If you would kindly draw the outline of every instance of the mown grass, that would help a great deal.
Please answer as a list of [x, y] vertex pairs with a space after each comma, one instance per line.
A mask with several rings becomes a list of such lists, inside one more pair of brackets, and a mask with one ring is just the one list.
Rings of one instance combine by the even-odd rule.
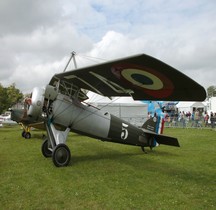
[[32, 131], [32, 139], [26, 140], [21, 137], [21, 130], [17, 127], [12, 127], [0, 128], [0, 173], [1, 177], [0, 182], [0, 209], [100, 209], [216, 209], [216, 169], [215, 165], [216, 161], [216, 132], [211, 130], [199, 129], [183, 129], [165, 128], [165, 134], [178, 137], [182, 148], [176, 148], [165, 146], [158, 147], [152, 151], [148, 150], [148, 154], [144, 154], [139, 147], [128, 146], [98, 141], [94, 140], [90, 138], [70, 133], [67, 144], [71, 150], [72, 157], [70, 165], [64, 168], [56, 168], [53, 164], [51, 158], [45, 159], [40, 152], [42, 142], [41, 137], [44, 131]]

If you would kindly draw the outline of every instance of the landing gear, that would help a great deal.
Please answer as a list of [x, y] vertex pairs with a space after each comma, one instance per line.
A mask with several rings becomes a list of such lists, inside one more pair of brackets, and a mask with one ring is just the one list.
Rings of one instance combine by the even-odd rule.
[[56, 146], [53, 152], [53, 154], [52, 159], [55, 166], [60, 167], [67, 166], [69, 164], [71, 156], [70, 151], [67, 145], [63, 144], [60, 144]]
[[30, 139], [31, 137], [31, 133], [30, 132], [26, 132], [24, 137], [27, 139]]
[[23, 129], [22, 136], [24, 139], [25, 137], [26, 132], [24, 130]]
[[70, 128], [68, 128], [64, 131], [57, 130], [53, 124], [51, 123], [47, 123], [46, 125], [45, 123], [47, 134], [47, 138], [42, 145], [42, 148], [41, 148], [43, 156], [46, 157], [52, 157], [52, 160], [55, 166], [59, 167], [63, 167], [68, 165], [70, 161], [71, 157], [70, 149], [68, 147], [65, 143], [69, 132], [70, 132]]
[[22, 133], [22, 137], [28, 139], [32, 138], [31, 137], [31, 133], [29, 132], [23, 131]]
[[45, 140], [42, 145], [41, 150], [44, 157], [49, 158], [47, 157], [52, 157], [52, 152], [49, 148], [48, 143], [48, 139], [45, 139]]
[[26, 126], [25, 127], [22, 123], [21, 126], [23, 129], [22, 134], [21, 134], [23, 138], [30, 139], [31, 138], [30, 127]]
[[[45, 116], [46, 116], [45, 126], [47, 134], [47, 140], [43, 143], [42, 148], [42, 154], [46, 157], [51, 157], [52, 155], [52, 160], [55, 166], [58, 167], [63, 167], [68, 165], [70, 161], [71, 157], [70, 149], [68, 147], [65, 143], [66, 143], [67, 137], [70, 131], [70, 126], [63, 122], [64, 121], [63, 117], [60, 121], [58, 121], [58, 117], [68, 109], [63, 107], [68, 107], [68, 101], [64, 103], [64, 96], [62, 99], [62, 94], [59, 100], [57, 100], [59, 83], [56, 87], [51, 86], [47, 85], [45, 92], [45, 100], [43, 110], [46, 114]], [[62, 111], [59, 112], [59, 109], [62, 105]], [[54, 109], [57, 105], [58, 108], [56, 110]], [[66, 129], [64, 130], [60, 130], [64, 128], [66, 127]], [[58, 116], [56, 120], [55, 116]], [[70, 114], [69, 111], [68, 114]], [[66, 124], [67, 126], [64, 125]]]

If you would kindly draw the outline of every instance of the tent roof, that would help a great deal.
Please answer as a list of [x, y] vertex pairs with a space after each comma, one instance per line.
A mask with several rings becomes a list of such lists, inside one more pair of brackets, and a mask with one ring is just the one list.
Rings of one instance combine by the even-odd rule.
[[205, 107], [204, 103], [200, 102], [180, 102], [177, 104], [177, 108], [192, 107], [200, 108], [201, 107]]

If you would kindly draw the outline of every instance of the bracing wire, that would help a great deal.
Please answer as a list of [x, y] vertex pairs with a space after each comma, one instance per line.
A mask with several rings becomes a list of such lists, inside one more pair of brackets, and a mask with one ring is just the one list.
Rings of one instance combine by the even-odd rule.
[[98, 62], [99, 64], [99, 61], [107, 61], [107, 59], [96, 57], [86, 55], [82, 54], [78, 54], [79, 56], [84, 58], [93, 62]]

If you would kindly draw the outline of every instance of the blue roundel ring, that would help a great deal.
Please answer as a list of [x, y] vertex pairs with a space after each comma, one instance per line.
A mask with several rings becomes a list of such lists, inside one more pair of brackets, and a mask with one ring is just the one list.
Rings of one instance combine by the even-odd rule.
[[121, 74], [124, 78], [125, 79], [130, 82], [134, 85], [135, 85], [141, 88], [151, 90], [161, 90], [163, 87], [163, 82], [158, 77], [153, 74], [143, 70], [137, 69], [123, 69], [121, 72]]

